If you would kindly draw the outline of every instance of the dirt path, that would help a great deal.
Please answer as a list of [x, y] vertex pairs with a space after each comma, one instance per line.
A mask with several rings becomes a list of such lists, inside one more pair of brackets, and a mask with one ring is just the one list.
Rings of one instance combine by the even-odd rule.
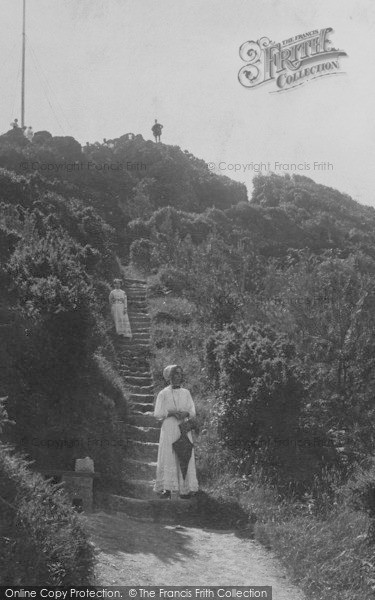
[[103, 585], [163, 585], [188, 586], [242, 585], [249, 586], [264, 585], [273, 586], [273, 600], [305, 600], [305, 596], [289, 583], [283, 570], [270, 553], [252, 540], [238, 538], [235, 532], [166, 525], [136, 520], [122, 514], [117, 515], [98, 512], [87, 517], [92, 539], [98, 551], [98, 584]]

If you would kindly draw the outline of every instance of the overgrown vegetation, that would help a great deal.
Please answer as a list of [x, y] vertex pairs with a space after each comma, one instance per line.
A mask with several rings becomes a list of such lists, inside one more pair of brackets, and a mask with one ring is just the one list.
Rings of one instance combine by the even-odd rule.
[[[4, 333], [0, 347], [4, 368], [0, 393], [9, 395], [8, 411], [17, 424], [7, 431], [14, 441], [32, 439], [36, 424], [47, 438], [75, 435], [83, 440], [82, 455], [87, 454], [89, 436], [97, 437], [102, 429], [113, 440], [118, 408], [126, 406], [126, 393], [117, 374], [114, 348], [108, 333], [107, 298], [109, 279], [119, 272], [120, 260], [149, 278], [153, 324], [154, 371], [160, 388], [162, 368], [173, 361], [183, 365], [203, 422], [197, 453], [201, 482], [225, 503], [234, 499], [259, 518], [254, 532], [284, 555], [311, 598], [368, 597], [374, 576], [373, 537], [374, 495], [373, 491], [375, 303], [375, 209], [359, 205], [346, 195], [301, 176], [257, 175], [250, 202], [242, 185], [210, 173], [205, 163], [180, 149], [124, 136], [105, 144], [90, 144], [83, 149], [71, 138], [54, 138], [47, 132], [38, 132], [32, 144], [12, 132], [0, 137], [0, 165], [10, 170], [1, 172], [0, 273], [3, 292], [0, 299]], [[39, 463], [70, 464], [78, 451], [72, 447], [51, 454], [30, 445], [25, 448]], [[101, 468], [118, 463], [110, 448], [89, 451]], [[42, 169], [42, 164], [66, 165], [58, 169]], [[26, 160], [31, 168], [19, 174]], [[105, 169], [106, 163], [123, 167]]]
[[[363, 208], [347, 198], [303, 178], [272, 178], [256, 181], [253, 202], [246, 207], [238, 205], [225, 211], [232, 231], [213, 229], [194, 242], [190, 233], [182, 233], [181, 222], [186, 217], [177, 211], [164, 212], [170, 232], [167, 241], [159, 231], [162, 225], [155, 219], [147, 237], [154, 243], [153, 262], [143, 269], [159, 269], [150, 279], [153, 313], [153, 343], [156, 351], [155, 372], [160, 374], [164, 365], [175, 361], [183, 365], [204, 425], [196, 450], [201, 482], [208, 493], [222, 503], [234, 502], [259, 520], [254, 528], [243, 527], [284, 557], [291, 573], [311, 598], [327, 599], [371, 597], [375, 568], [373, 549], [373, 493], [372, 468], [367, 465], [373, 450], [373, 364], [374, 320], [372, 243], [351, 244], [348, 237], [338, 234], [362, 214], [372, 216], [372, 209]], [[322, 216], [315, 213], [320, 192], [319, 211], [330, 213], [329, 245], [321, 230]], [[266, 198], [258, 195], [261, 186], [272, 189], [277, 200], [271, 210]], [[303, 214], [288, 204], [306, 199]], [[280, 226], [286, 241], [275, 244]], [[268, 232], [261, 228], [263, 219], [268, 219]], [[242, 222], [234, 218], [238, 210]], [[290, 214], [296, 221], [291, 228]], [[139, 221], [131, 227], [142, 227]]]
[[[80, 517], [75, 513], [59, 488], [44, 481], [41, 476], [30, 472], [27, 462], [18, 455], [9, 447], [0, 442], [0, 585], [46, 585], [57, 586], [82, 584], [89, 585], [94, 582], [94, 552]], [[6, 421], [6, 413], [0, 401], [0, 433]]]

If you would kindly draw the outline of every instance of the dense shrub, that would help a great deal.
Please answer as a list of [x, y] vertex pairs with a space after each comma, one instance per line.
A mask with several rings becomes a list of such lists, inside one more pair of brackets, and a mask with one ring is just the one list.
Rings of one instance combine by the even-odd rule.
[[210, 374], [218, 389], [218, 400], [217, 409], [219, 432], [226, 445], [237, 453], [246, 472], [255, 463], [260, 463], [272, 479], [286, 487], [292, 486], [301, 491], [313, 481], [314, 475], [321, 467], [326, 448], [313, 445], [318, 432], [309, 430], [304, 425], [304, 409], [307, 394], [298, 372], [300, 368], [295, 353], [295, 347], [269, 327], [238, 327], [231, 325], [207, 341], [207, 362]]
[[190, 280], [187, 272], [181, 269], [172, 266], [168, 268], [160, 268], [159, 273], [160, 281], [165, 288], [170, 291], [176, 294], [182, 294], [185, 290], [189, 289]]
[[[119, 272], [111, 241], [111, 230], [94, 209], [75, 199], [66, 200], [54, 193], [34, 192], [31, 183], [4, 173], [3, 194], [6, 200], [0, 207], [0, 240], [8, 249], [0, 255], [0, 278], [2, 283], [0, 296], [1, 316], [4, 320], [0, 348], [2, 363], [1, 393], [9, 395], [8, 411], [17, 424], [9, 433], [12, 442], [19, 444], [36, 463], [37, 467], [73, 468], [75, 459], [88, 455], [94, 458], [97, 470], [103, 474], [102, 481], [118, 477], [124, 448], [119, 442], [116, 430], [116, 418], [127, 416], [127, 403], [125, 391], [116, 381], [115, 351], [108, 336], [105, 318], [108, 312], [108, 285], [102, 278]], [[95, 354], [112, 363], [112, 369], [103, 369]]]
[[145, 239], [141, 238], [134, 241], [130, 248], [130, 258], [133, 265], [138, 268], [147, 272], [151, 270], [152, 264], [152, 260], [154, 245], [150, 240]]
[[[2, 519], [0, 521], [0, 585], [89, 585], [93, 583], [94, 571], [94, 552], [83, 524], [60, 489], [47, 483], [38, 475], [31, 473], [25, 460], [15, 454], [11, 449], [0, 442], [0, 499]], [[5, 421], [6, 415], [1, 402], [0, 407], [0, 430]]]
[[371, 533], [373, 537], [373, 541], [375, 541], [375, 458], [373, 457], [367, 460], [367, 464], [362, 466], [356, 465], [353, 473], [346, 486], [346, 490], [349, 494], [349, 501], [354, 508], [366, 512], [369, 516], [372, 522]]
[[30, 473], [25, 462], [0, 444], [0, 495], [14, 510], [8, 510], [8, 522], [3, 524], [0, 557], [0, 584], [5, 585], [86, 585], [92, 583], [94, 563], [93, 549], [82, 524], [59, 489], [43, 481], [41, 477]]

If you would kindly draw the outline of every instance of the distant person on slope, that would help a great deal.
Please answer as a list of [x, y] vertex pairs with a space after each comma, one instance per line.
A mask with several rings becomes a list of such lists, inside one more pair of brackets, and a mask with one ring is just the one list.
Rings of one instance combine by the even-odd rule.
[[[158, 394], [155, 405], [154, 416], [163, 421], [161, 428], [158, 452], [156, 476], [154, 491], [161, 494], [162, 499], [171, 499], [171, 492], [179, 492], [180, 496], [185, 498], [198, 491], [192, 433], [188, 426], [188, 418], [194, 418], [196, 414], [194, 403], [188, 389], [181, 387], [183, 379], [183, 369], [177, 365], [170, 365], [164, 369], [163, 376], [166, 382], [171, 383]], [[188, 455], [184, 457], [180, 455], [175, 445], [184, 436], [187, 437]]]
[[28, 140], [31, 141], [33, 140], [34, 134], [33, 130], [31, 126], [29, 126], [25, 132], [25, 135]]
[[19, 127], [18, 119], [16, 117], [13, 122], [9, 125], [14, 129], [20, 128]]
[[161, 125], [155, 118], [155, 122], [152, 128], [152, 131], [155, 138], [155, 143], [160, 142], [160, 138], [162, 133], [163, 125]]
[[109, 301], [114, 322], [116, 331], [118, 335], [128, 339], [132, 339], [132, 333], [128, 316], [127, 305], [127, 297], [125, 292], [121, 288], [121, 279], [115, 279], [114, 282], [115, 289], [112, 290], [109, 295]]

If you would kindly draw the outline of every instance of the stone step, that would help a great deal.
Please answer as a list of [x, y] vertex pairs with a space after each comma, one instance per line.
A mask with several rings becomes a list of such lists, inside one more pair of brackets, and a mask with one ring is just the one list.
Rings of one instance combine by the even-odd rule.
[[123, 343], [122, 347], [122, 351], [126, 354], [134, 354], [134, 355], [138, 354], [142, 352], [146, 352], [150, 355], [150, 346], [149, 344], [142, 341], [134, 340], [136, 341], [129, 341], [125, 343]]
[[145, 403], [149, 402], [153, 404], [155, 397], [153, 394], [141, 394], [134, 393], [130, 394], [130, 400], [134, 402], [138, 402]]
[[140, 313], [136, 313], [136, 311], [132, 311], [130, 309], [128, 313], [131, 324], [133, 323], [133, 324], [149, 326], [151, 325], [151, 319], [148, 314], [143, 313], [145, 312]]
[[138, 405], [136, 405], [136, 409], [133, 410], [130, 419], [132, 424], [139, 427], [149, 427], [156, 428], [160, 423], [154, 416], [153, 411], [145, 411], [145, 412], [138, 410]]
[[145, 377], [129, 376], [125, 376], [124, 378], [126, 382], [132, 385], [147, 386], [151, 386], [153, 382], [151, 377]]
[[153, 385], [147, 386], [136, 386], [133, 385], [129, 386], [129, 391], [132, 393], [153, 393], [154, 391], [154, 387]]
[[150, 356], [145, 356], [143, 350], [137, 354], [136, 352], [128, 352], [122, 351], [118, 353], [118, 358], [120, 359], [121, 365], [125, 365], [129, 364], [133, 369], [136, 365], [140, 370], [140, 365], [142, 365], [143, 369], [146, 365], [146, 368], [150, 368], [149, 366]]
[[133, 370], [131, 369], [126, 369], [120, 368], [120, 372], [121, 376], [125, 379], [129, 377], [144, 377], [148, 376], [149, 377], [145, 371], [142, 375], [142, 372]]
[[144, 313], [140, 314], [129, 313], [129, 315], [130, 323], [134, 325], [134, 324], [144, 326], [151, 326], [151, 320], [148, 314]]
[[133, 366], [135, 365], [146, 364], [149, 366], [150, 358], [150, 350], [149, 345], [145, 345], [140, 350], [137, 342], [137, 347], [125, 348], [123, 347], [119, 349], [118, 355], [122, 358], [125, 363], [126, 361]]
[[149, 361], [145, 359], [141, 360], [140, 358], [135, 357], [125, 356], [121, 362], [121, 367], [124, 369], [130, 368], [128, 369], [133, 370], [137, 369], [138, 371], [145, 372], [145, 371], [150, 372], [150, 366]]
[[147, 298], [147, 295], [143, 292], [139, 291], [135, 291], [131, 290], [133, 291], [128, 292], [127, 296], [128, 300], [129, 300], [133, 302], [146, 302]]
[[138, 368], [138, 370], [143, 369], [150, 369], [149, 358], [142, 356], [138, 356], [120, 355], [118, 363], [119, 368], [124, 368], [125, 370], [128, 365], [131, 368]]
[[121, 345], [120, 350], [121, 355], [128, 356], [135, 358], [139, 358], [142, 353], [144, 358], [151, 356], [150, 344], [143, 340], [135, 340]]
[[154, 407], [153, 403], [143, 403], [138, 402], [134, 403], [134, 409], [138, 411], [139, 412], [152, 412], [153, 414]]
[[133, 324], [132, 329], [133, 341], [136, 340], [144, 340], [148, 342], [148, 344], [151, 340], [151, 334], [149, 328], [147, 331], [146, 329], [138, 330], [136, 327], [135, 329]]
[[132, 340], [130, 344], [124, 344], [118, 348], [118, 354], [128, 359], [133, 362], [136, 360], [138, 361], [143, 359], [145, 361], [149, 361], [151, 354], [150, 343], [145, 340]]
[[[151, 442], [158, 443], [160, 435], [160, 427], [154, 426], [149, 426], [125, 425], [124, 429], [129, 439], [133, 439], [141, 441]], [[155, 418], [155, 424], [159, 423]]]
[[159, 444], [154, 442], [147, 442], [135, 440], [129, 440], [127, 447], [128, 453], [129, 458], [132, 458], [136, 460], [151, 462], [157, 462], [158, 448]]
[[96, 506], [108, 511], [112, 511], [118, 513], [123, 513], [129, 516], [144, 519], [148, 519], [155, 522], [176, 523], [184, 522], [184, 520], [194, 519], [197, 514], [197, 500], [194, 498], [187, 500], [178, 499], [172, 500], [166, 500], [154, 499], [156, 500], [139, 499], [100, 492], [95, 493], [95, 500]]
[[137, 348], [134, 347], [126, 349], [122, 347], [118, 353], [119, 357], [125, 361], [150, 361], [151, 355], [150, 346], [145, 346], [141, 348], [137, 347]]
[[131, 346], [123, 346], [119, 349], [118, 354], [125, 359], [132, 363], [149, 362], [151, 354], [150, 349], [150, 345], [139, 341], [131, 343]]
[[125, 348], [123, 347], [118, 349], [118, 355], [126, 361], [133, 366], [136, 365], [145, 365], [149, 366], [150, 358], [150, 352], [145, 353], [142, 349], [142, 352], [133, 352], [134, 349], [130, 348]]
[[146, 331], [133, 331], [135, 330], [132, 331], [133, 337], [133, 341], [136, 340], [144, 340], [149, 342], [150, 340], [150, 333]]
[[120, 371], [123, 377], [134, 377], [147, 378], [152, 379], [152, 377], [150, 371], [141, 371], [137, 369], [126, 368], [121, 365]]
[[[140, 388], [141, 387], [147, 387], [150, 391], [151, 389], [150, 394], [153, 390], [153, 381], [148, 381], [147, 385], [140, 383], [132, 382], [128, 381], [128, 383], [129, 387], [133, 388], [134, 387]], [[121, 363], [119, 366], [119, 370], [121, 367]], [[148, 377], [148, 379], [153, 379], [149, 377]], [[136, 390], [136, 393], [138, 393], [138, 390]], [[134, 377], [133, 374], [132, 377]]]
[[126, 458], [124, 462], [124, 476], [125, 480], [137, 478], [146, 479], [152, 480], [151, 479], [155, 478], [156, 472], [156, 459], [154, 462], [134, 459], [130, 458]]
[[131, 325], [132, 329], [133, 339], [142, 339], [140, 338], [147, 339], [149, 342], [151, 338], [150, 332], [150, 328], [146, 329], [145, 328], [141, 329], [136, 328], [133, 323], [133, 325]]
[[128, 285], [147, 285], [147, 281], [144, 279], [135, 278], [131, 277], [124, 277], [123, 280], [124, 280], [124, 284], [125, 286]]
[[135, 348], [132, 344], [131, 346], [127, 345], [123, 345], [118, 348], [118, 354], [125, 359], [132, 363], [136, 362], [140, 363], [141, 362], [145, 362], [149, 363], [151, 354], [149, 346], [147, 344], [146, 348], [141, 348], [143, 349]]
[[124, 338], [123, 340], [119, 340], [121, 343], [121, 347], [125, 350], [129, 349], [133, 349], [137, 347], [149, 347], [149, 344], [150, 338], [138, 337], [136, 333], [132, 338], [128, 339], [129, 338]]
[[126, 372], [127, 370], [130, 374], [130, 371], [134, 376], [136, 372], [137, 373], [147, 373], [149, 377], [150, 370], [149, 372], [149, 365], [140, 366], [138, 365], [130, 365], [121, 361], [119, 368], [122, 372]]
[[153, 380], [150, 371], [149, 374], [145, 375], [128, 375], [127, 374], [126, 379], [130, 381], [127, 382], [131, 385], [148, 386], [153, 384]]
[[151, 354], [150, 348], [150, 344], [142, 340], [136, 340], [129, 343], [120, 345], [118, 348], [118, 354], [127, 358], [132, 362], [141, 360], [145, 361], [149, 361]]

